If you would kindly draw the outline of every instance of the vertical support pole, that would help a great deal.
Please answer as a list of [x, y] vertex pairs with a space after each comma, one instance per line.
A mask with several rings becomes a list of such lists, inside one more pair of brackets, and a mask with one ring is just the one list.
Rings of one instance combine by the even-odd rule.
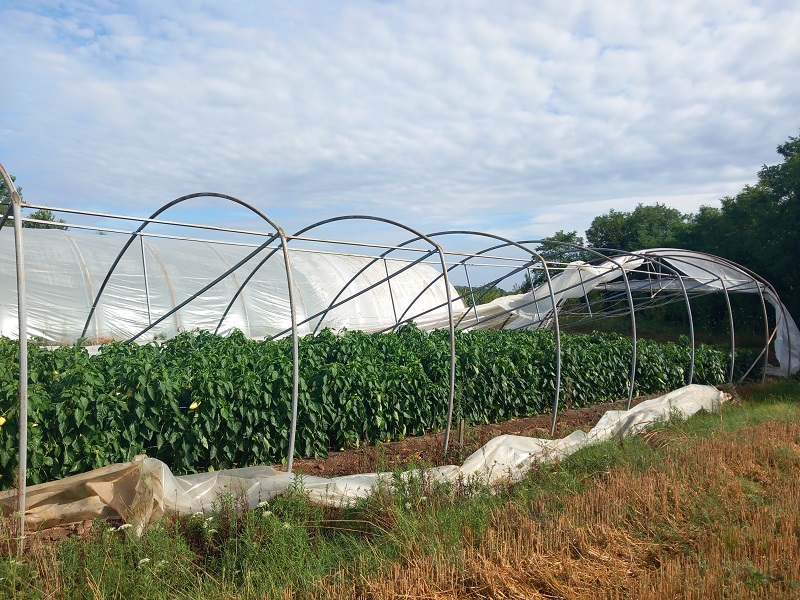
[[553, 408], [553, 416], [551, 428], [551, 438], [555, 433], [558, 411], [558, 405], [560, 394], [561, 364], [561, 349], [560, 326], [558, 316], [558, 309], [556, 305], [552, 283], [546, 259], [542, 258], [542, 262], [545, 272], [553, 311], [556, 339], [556, 355], [555, 394]]
[[148, 318], [148, 324], [152, 326], [151, 307], [149, 297], [148, 278], [147, 274], [146, 261], [144, 249], [143, 244], [143, 236], [139, 234], [141, 254], [143, 271], [144, 283], [144, 287], [146, 302]]
[[[780, 311], [781, 319], [786, 330], [786, 336], [788, 348], [788, 356], [787, 373], [786, 377], [791, 378], [793, 363], [793, 358], [791, 340], [791, 336], [789, 332], [788, 324], [788, 320], [786, 314], [786, 310], [782, 302], [779, 302], [780, 306]], [[777, 313], [777, 307], [776, 309], [776, 315]], [[776, 323], [776, 329], [778, 326]]]
[[759, 293], [761, 299], [763, 316], [764, 318], [765, 333], [764, 364], [762, 370], [762, 378], [761, 382], [764, 383], [768, 364], [768, 359], [770, 339], [768, 318], [765, 300], [761, 283], [756, 282]]
[[533, 285], [533, 281], [532, 270], [528, 267], [527, 272], [531, 282], [531, 293], [533, 297], [534, 301], [534, 307], [536, 311], [536, 318], [539, 325], [537, 328], [541, 328], [542, 322], [542, 318], [540, 312], [539, 313], [538, 301], [534, 292]]
[[19, 520], [17, 531], [18, 544], [17, 549], [20, 556], [24, 550], [26, 500], [27, 459], [28, 399], [28, 364], [27, 341], [27, 312], [25, 282], [24, 256], [22, 234], [22, 220], [21, 207], [22, 201], [13, 182], [4, 167], [0, 164], [0, 175], [4, 180], [10, 195], [14, 219], [14, 225], [18, 307], [19, 367], [19, 447], [18, 470], [18, 492], [17, 501]]
[[454, 324], [452, 298], [449, 281], [447, 264], [444, 255], [444, 253], [440, 245], [434, 244], [440, 259], [443, 277], [443, 284], [445, 288], [447, 304], [450, 344], [450, 372], [448, 396], [448, 402], [447, 421], [445, 431], [443, 449], [443, 458], [447, 455], [450, 433], [451, 432], [453, 408], [455, 392], [456, 359], [455, 342], [455, 328]]
[[690, 363], [690, 371], [688, 380], [688, 384], [692, 383], [694, 371], [695, 359], [695, 340], [693, 320], [690, 302], [681, 274], [676, 271], [676, 277], [677, 277], [681, 287], [685, 301], [689, 322], [691, 348]]
[[291, 316], [292, 336], [293, 362], [293, 380], [291, 410], [290, 436], [289, 443], [286, 468], [288, 473], [292, 472], [297, 420], [299, 388], [299, 347], [296, 308], [293, 291], [294, 286], [290, 262], [289, 251], [285, 234], [280, 227], [276, 227], [278, 234], [280, 235], [284, 258], [288, 290], [288, 296]]
[[476, 321], [476, 325], [479, 324], [479, 318], [476, 304], [474, 296], [474, 292], [471, 284], [466, 263], [463, 263], [467, 282], [469, 288], [471, 301]]
[[395, 302], [392, 289], [391, 282], [391, 278], [388, 271], [388, 264], [385, 258], [383, 260], [390, 296], [395, 322], [395, 328], [398, 324], [398, 319]]
[[729, 384], [733, 385], [735, 361], [735, 337], [734, 320], [728, 291], [724, 279], [720, 278], [720, 281], [722, 285], [725, 296], [729, 317], [731, 352], [731, 358], [729, 372]]
[[582, 289], [584, 293], [584, 297], [589, 314], [589, 318], [593, 318], [593, 316], [590, 302], [589, 301], [582, 276], [582, 271], [578, 265], [578, 270]]
[[631, 368], [629, 384], [629, 391], [626, 406], [626, 410], [630, 410], [634, 391], [637, 360], [637, 332], [635, 314], [635, 307], [633, 302], [631, 289], [629, 280], [623, 264], [619, 266], [622, 272], [625, 284], [630, 313], [631, 313], [632, 349]]

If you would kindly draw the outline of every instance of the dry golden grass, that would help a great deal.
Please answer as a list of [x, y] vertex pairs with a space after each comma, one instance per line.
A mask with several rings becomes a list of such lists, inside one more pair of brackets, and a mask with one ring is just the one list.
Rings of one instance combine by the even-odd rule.
[[672, 444], [659, 435], [649, 439], [658, 449], [663, 462], [642, 472], [631, 467], [614, 469], [595, 479], [585, 492], [558, 499], [565, 507], [549, 522], [539, 522], [537, 515], [551, 514], [552, 497], [544, 495], [521, 507], [510, 502], [494, 513], [489, 529], [479, 543], [466, 544], [458, 558], [413, 554], [379, 578], [365, 579], [358, 564], [324, 584], [320, 594], [335, 598], [419, 598], [437, 600], [468, 598], [800, 598], [800, 424], [768, 423], [702, 439], [686, 439]]

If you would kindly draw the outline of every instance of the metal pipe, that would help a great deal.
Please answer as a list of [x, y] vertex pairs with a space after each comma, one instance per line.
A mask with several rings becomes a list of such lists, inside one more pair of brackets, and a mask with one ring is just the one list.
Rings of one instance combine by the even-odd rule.
[[[443, 249], [428, 236], [402, 223], [386, 218], [367, 215], [346, 215], [322, 220], [300, 230], [293, 238], [297, 239], [299, 235], [320, 226], [347, 220], [368, 220], [385, 223], [405, 230], [415, 235], [419, 239], [425, 240], [435, 249], [431, 252], [439, 255], [446, 295], [450, 338], [450, 373], [448, 399], [448, 415], [444, 443], [444, 454], [446, 454], [448, 445], [451, 425], [455, 383], [455, 333], [449, 279], [447, 274], [448, 270]], [[389, 251], [382, 256], [376, 258], [368, 265], [361, 272], [381, 258], [385, 257]], [[359, 293], [383, 283], [379, 281]], [[396, 275], [413, 265], [409, 265], [393, 274]], [[338, 298], [343, 291], [344, 287], [336, 296]], [[332, 305], [326, 309], [325, 314], [331, 309]]]
[[728, 290], [724, 279], [720, 278], [720, 281], [722, 285], [725, 296], [726, 303], [729, 316], [730, 337], [731, 343], [731, 360], [729, 370], [729, 384], [733, 385], [735, 361], [735, 336], [734, 319]]
[[146, 262], [143, 242], [143, 238], [139, 236], [143, 270], [144, 286], [145, 295], [148, 318], [148, 324], [152, 325], [151, 307], [149, 295], [149, 291], [147, 273]]
[[290, 436], [287, 461], [287, 473], [292, 472], [299, 398], [299, 344], [296, 312], [296, 308], [293, 291], [294, 285], [290, 262], [290, 257], [285, 234], [281, 227], [276, 226], [281, 239], [283, 251], [286, 274], [291, 317], [292, 335], [293, 367], [293, 379], [290, 432]]
[[396, 327], [398, 323], [398, 320], [396, 308], [392, 289], [391, 282], [391, 278], [388, 269], [388, 264], [386, 259], [384, 257], [383, 261], [385, 269], [386, 277], [386, 281], [388, 286], [390, 298], [394, 316], [395, 322]]
[[592, 316], [592, 311], [591, 306], [589, 302], [588, 295], [586, 292], [584, 284], [581, 270], [579, 270], [579, 275], [581, 282], [582, 289], [584, 292], [584, 296], [586, 305], [589, 312], [590, 319]]
[[466, 263], [463, 263], [464, 265], [465, 274], [467, 282], [469, 288], [469, 292], [473, 309], [475, 316], [476, 322], [475, 320], [476, 325], [480, 323], [477, 308], [477, 307], [474, 295], [469, 276], [468, 269]]
[[629, 304], [631, 317], [632, 337], [632, 347], [631, 370], [628, 399], [626, 405], [626, 410], [630, 410], [634, 391], [636, 371], [637, 361], [637, 331], [635, 313], [635, 307], [633, 301], [629, 280], [627, 274], [622, 266], [620, 266], [625, 284], [626, 288], [626, 292]]
[[[142, 223], [137, 229], [129, 234], [129, 238], [123, 246], [109, 269], [90, 308], [81, 336], [85, 337], [89, 324], [104, 291], [113, 273], [127, 250], [150, 222], [154, 221], [161, 213], [178, 204], [188, 200], [203, 197], [213, 197], [236, 203], [253, 212], [277, 230], [277, 225], [262, 212], [246, 202], [232, 196], [214, 192], [194, 193], [180, 197], [164, 205], [152, 214], [149, 219], [141, 219]], [[278, 234], [274, 234], [271, 239], [277, 239]], [[259, 251], [264, 245], [259, 246]]]
[[4, 226], [7, 221], [8, 218], [13, 211], [13, 203], [9, 203], [7, 206], [2, 218], [0, 218], [0, 230]]
[[0, 175], [4, 180], [10, 196], [14, 219], [15, 250], [17, 285], [19, 357], [19, 438], [17, 510], [19, 517], [17, 532], [18, 543], [17, 548], [18, 556], [22, 556], [24, 550], [25, 530], [27, 463], [28, 396], [28, 363], [27, 340], [27, 312], [25, 279], [24, 252], [22, 234], [22, 219], [21, 210], [22, 200], [5, 168], [0, 163]]
[[761, 301], [765, 327], [765, 333], [766, 341], [764, 349], [764, 364], [762, 368], [762, 375], [761, 382], [764, 383], [768, 364], [769, 346], [771, 339], [769, 329], [768, 316], [766, 308], [766, 303], [761, 285], [757, 285]]
[[[557, 413], [557, 408], [560, 392], [561, 356], [561, 346], [560, 329], [558, 315], [558, 310], [555, 301], [552, 283], [547, 263], [544, 257], [534, 250], [528, 248], [520, 243], [494, 234], [464, 230], [455, 230], [451, 231], [446, 231], [429, 234], [429, 237], [445, 235], [467, 235], [487, 237], [504, 242], [508, 245], [517, 247], [530, 254], [534, 258], [542, 262], [550, 294], [551, 301], [553, 306], [554, 323], [556, 332], [556, 368], [555, 397], [554, 401], [555, 407], [553, 425], [552, 429], [554, 430]], [[454, 337], [453, 331], [451, 327], [451, 337]], [[446, 453], [446, 447], [447, 437], [446, 435], [445, 446]], [[448, 289], [448, 303], [449, 301], [449, 291]], [[446, 434], [450, 433], [448, 428]]]
[[280, 235], [275, 233], [271, 238], [260, 247], [250, 253], [208, 284], [203, 287], [188, 298], [178, 304], [135, 335], [128, 339], [126, 343], [131, 343], [165, 320], [216, 285], [250, 260], [272, 241]]

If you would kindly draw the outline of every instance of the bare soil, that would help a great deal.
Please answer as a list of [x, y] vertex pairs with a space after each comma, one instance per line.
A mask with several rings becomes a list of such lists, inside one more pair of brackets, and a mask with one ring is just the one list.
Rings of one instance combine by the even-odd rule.
[[[402, 440], [377, 444], [340, 452], [331, 452], [327, 458], [315, 459], [295, 459], [293, 467], [294, 472], [310, 476], [331, 477], [362, 473], [401, 470], [413, 466], [436, 466], [462, 463], [465, 458], [495, 437], [505, 434], [542, 438], [549, 438], [553, 414], [543, 414], [533, 417], [512, 419], [501, 423], [472, 426], [466, 428], [463, 438], [463, 445], [459, 443], [458, 423], [453, 423], [447, 456], [443, 456], [444, 433], [434, 433]], [[608, 410], [625, 410], [625, 401], [597, 405], [582, 408], [559, 411], [554, 438], [562, 438], [577, 430], [589, 431]], [[657, 395], [633, 398], [633, 406]], [[282, 465], [272, 465], [279, 470], [285, 470]]]

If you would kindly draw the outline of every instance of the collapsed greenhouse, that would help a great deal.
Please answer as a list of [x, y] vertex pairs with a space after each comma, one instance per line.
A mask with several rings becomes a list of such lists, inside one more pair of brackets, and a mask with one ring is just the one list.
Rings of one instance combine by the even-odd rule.
[[[25, 424], [24, 341], [31, 337], [51, 346], [80, 343], [92, 350], [109, 341], [158, 342], [186, 331], [203, 330], [227, 335], [235, 331], [254, 339], [292, 338], [294, 346], [291, 433], [285, 462], [291, 474], [298, 405], [298, 337], [325, 331], [390, 332], [409, 322], [424, 330], [450, 329], [449, 397], [440, 410], [447, 412], [444, 446], [447, 450], [453, 412], [456, 364], [454, 331], [493, 329], [545, 329], [555, 332], [556, 366], [552, 407], [554, 432], [561, 396], [561, 332], [565, 324], [623, 314], [630, 320], [631, 354], [629, 363], [628, 410], [633, 393], [637, 368], [636, 312], [678, 301], [686, 308], [691, 354], [685, 384], [693, 384], [695, 339], [691, 298], [716, 293], [726, 299], [730, 334], [730, 383], [734, 379], [735, 325], [729, 295], [743, 293], [758, 298], [763, 318], [764, 344], [748, 372], [760, 361], [763, 372], [786, 377], [800, 370], [800, 332], [772, 286], [757, 275], [725, 259], [687, 250], [660, 248], [629, 252], [561, 246], [580, 258], [568, 261], [548, 258], [541, 245], [558, 243], [539, 240], [512, 241], [486, 232], [452, 231], [425, 234], [385, 218], [354, 215], [324, 220], [288, 235], [258, 209], [224, 194], [193, 194], [168, 203], [147, 219], [66, 208], [25, 205], [76, 217], [60, 229], [23, 229], [20, 203], [0, 207], [0, 211], [0, 337], [20, 339], [20, 472], [24, 473]], [[204, 196], [233, 202], [256, 214], [266, 227], [261, 232], [163, 220], [161, 213], [175, 205]], [[314, 236], [313, 229], [345, 222], [376, 222], [401, 232], [404, 237], [397, 243], [373, 243]], [[499, 283], [526, 273], [533, 289], [480, 304], [482, 294]], [[206, 238], [164, 233], [170, 227], [193, 228], [211, 232]], [[486, 268], [498, 273], [473, 286], [469, 275]], [[136, 229], [96, 224], [97, 220], [141, 223]], [[464, 250], [455, 242], [470, 239], [472, 248]], [[14, 212], [14, 231], [5, 226]], [[224, 235], [242, 234], [246, 241]], [[453, 285], [457, 276], [467, 285]]]
[[[548, 271], [531, 293], [505, 296], [485, 304], [467, 305], [479, 291], [471, 288], [462, 295], [446, 279], [440, 266], [417, 260], [330, 251], [289, 250], [294, 308], [288, 294], [286, 264], [272, 247], [231, 245], [223, 241], [191, 241], [137, 236], [137, 243], [124, 249], [125, 239], [52, 229], [25, 230], [28, 335], [55, 344], [73, 344], [80, 339], [102, 341], [135, 339], [140, 342], [169, 338], [182, 331], [206, 330], [225, 335], [237, 329], [250, 338], [271, 338], [291, 334], [293, 315], [299, 336], [315, 333], [324, 328], [384, 332], [411, 321], [423, 329], [447, 328], [451, 320], [460, 329], [553, 327], [557, 318], [552, 306], [561, 309], [567, 299], [586, 298], [592, 290], [643, 293], [655, 301], [674, 301], [675, 295], [748, 293], [760, 296], [773, 312], [765, 338], [778, 364], [768, 370], [775, 375], [796, 374], [800, 365], [800, 336], [793, 320], [770, 285], [742, 267], [718, 257], [681, 249], [644, 249], [634, 253], [606, 252], [590, 261], [551, 264], [532, 249], [542, 241], [523, 242], [531, 257], [517, 262], [525, 269]], [[16, 270], [10, 259], [0, 263], [0, 336], [18, 338]], [[467, 255], [442, 250], [447, 274], [457, 267], [467, 269], [481, 254]], [[0, 251], [6, 258], [14, 255], [14, 236], [0, 235]], [[521, 270], [511, 258], [505, 257], [507, 270]], [[479, 232], [451, 232], [462, 235], [484, 236]], [[519, 245], [508, 240], [506, 247]]]

